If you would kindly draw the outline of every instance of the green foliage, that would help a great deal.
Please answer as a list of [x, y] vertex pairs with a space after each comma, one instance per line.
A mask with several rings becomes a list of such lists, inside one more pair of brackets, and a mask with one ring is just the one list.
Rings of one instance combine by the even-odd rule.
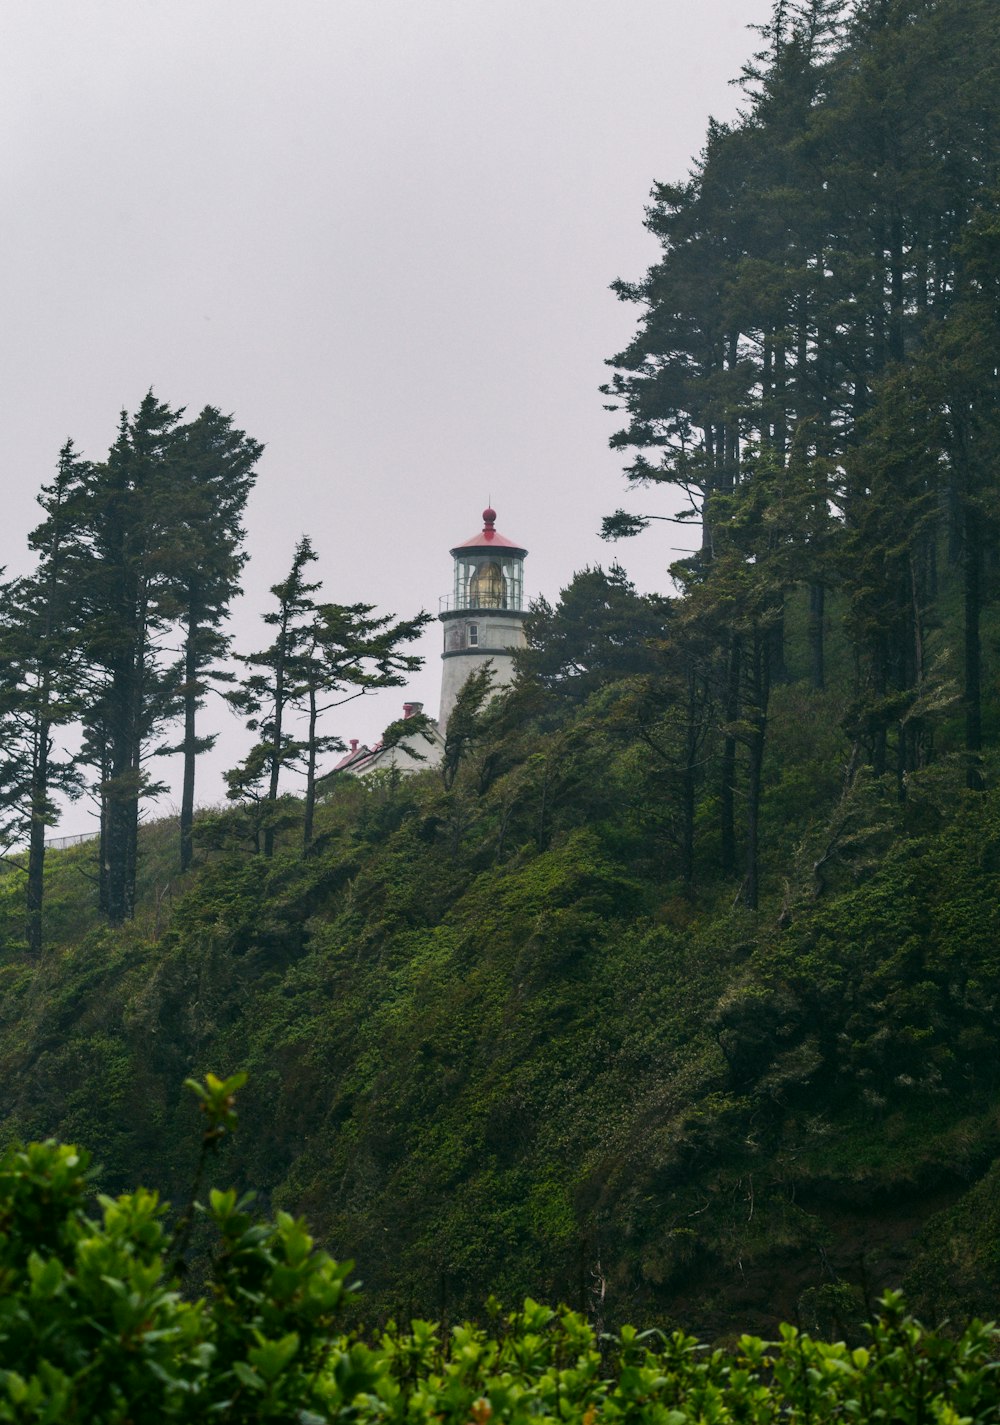
[[[431, 617], [424, 612], [409, 620], [394, 621], [392, 616], [372, 617], [374, 605], [358, 603], [353, 605], [317, 604], [311, 596], [321, 585], [305, 581], [304, 570], [318, 558], [307, 536], [298, 542], [288, 578], [271, 589], [278, 607], [264, 615], [264, 622], [276, 630], [274, 640], [266, 650], [239, 657], [253, 672], [227, 697], [259, 739], [239, 766], [226, 774], [229, 799], [240, 803], [254, 846], [269, 858], [274, 852], [276, 834], [290, 822], [277, 794], [282, 769], [302, 769], [306, 779], [303, 842], [307, 849], [313, 840], [318, 755], [345, 746], [336, 736], [319, 733], [319, 721], [334, 707], [368, 691], [403, 684], [406, 674], [418, 670], [422, 660], [400, 648], [416, 638]], [[295, 736], [290, 723], [295, 712], [305, 716], [305, 725]]]
[[[0, 878], [0, 1123], [6, 1136], [79, 1138], [101, 1157], [104, 1189], [123, 1193], [150, 1170], [179, 1202], [194, 1172], [177, 1083], [222, 1065], [200, 1167], [216, 1153], [240, 1192], [255, 1185], [268, 1207], [308, 1212], [320, 1237], [366, 1263], [368, 1319], [475, 1315], [487, 1290], [565, 1300], [609, 1328], [633, 1320], [731, 1338], [737, 1329], [773, 1333], [782, 1318], [852, 1342], [879, 1292], [906, 1277], [926, 1315], [991, 1309], [997, 1156], [1000, 854], [996, 450], [996, 13], [984, 0], [859, 3], [843, 18], [827, 0], [781, 0], [747, 80], [748, 110], [730, 129], [714, 124], [690, 181], [657, 186], [648, 217], [662, 260], [622, 298], [644, 302], [641, 329], [619, 359], [610, 395], [624, 406], [633, 482], [676, 485], [702, 520], [702, 547], [675, 567], [672, 599], [640, 597], [620, 571], [582, 570], [554, 603], [533, 608], [516, 685], [491, 698], [488, 672], [468, 680], [448, 728], [443, 772], [315, 782], [324, 700], [407, 671], [396, 635], [363, 606], [312, 605], [302, 544], [269, 626], [290, 638], [264, 651], [243, 694], [259, 743], [233, 781], [241, 804], [206, 816], [192, 829], [199, 862], [182, 891], [166, 867], [164, 827], [146, 827], [134, 846], [138, 917], [118, 934], [97, 929], [95, 845], [47, 856], [48, 956], [25, 956], [15, 867]], [[184, 1211], [187, 1282], [210, 1280], [208, 1219]], [[251, 1069], [242, 1138], [215, 1134], [236, 1066]], [[306, 802], [278, 793], [279, 771], [305, 760]], [[243, 1364], [266, 1382], [293, 1327], [274, 1326], [275, 1356]], [[220, 601], [240, 569], [237, 546], [217, 570]], [[345, 671], [357, 633], [375, 662]], [[476, 1399], [458, 1392], [446, 1409], [475, 1417]], [[608, 532], [633, 533], [651, 518], [624, 515]], [[369, 1368], [347, 1349], [344, 1380]], [[133, 456], [127, 422], [117, 460]], [[146, 423], [174, 417], [151, 403]]]
[[666, 600], [640, 597], [620, 566], [614, 564], [608, 572], [599, 567], [580, 570], [562, 592], [555, 608], [542, 597], [534, 602], [525, 621], [526, 647], [516, 653], [515, 660], [522, 679], [534, 681], [561, 699], [582, 701], [608, 684], [631, 675], [656, 672], [658, 667], [653, 645], [662, 638], [670, 607]]
[[[605, 1321], [688, 1322], [709, 1334], [774, 1329], [778, 1315], [829, 1322], [828, 1269], [866, 1301], [938, 1251], [916, 1241], [927, 1215], [975, 1184], [997, 1149], [991, 1126], [999, 1093], [995, 1005], [1000, 982], [991, 904], [1000, 903], [1000, 800], [963, 791], [963, 767], [944, 763], [911, 778], [906, 804], [862, 771], [824, 813], [782, 777], [789, 857], [757, 917], [664, 879], [655, 821], [635, 790], [656, 763], [586, 706], [547, 733], [504, 715], [446, 793], [433, 772], [391, 785], [343, 783], [317, 811], [317, 839], [311, 856], [212, 853], [155, 929], [156, 880], [171, 853], [169, 827], [150, 829], [147, 902], [129, 933], [84, 932], [30, 974], [15, 946], [4, 950], [0, 1048], [6, 1135], [89, 1139], [101, 1157], [103, 1189], [117, 1194], [151, 1171], [178, 1202], [196, 1169], [174, 1084], [220, 1063], [218, 1103], [237, 1064], [252, 1071], [241, 1113], [247, 1132], [218, 1139], [219, 1160], [242, 1191], [255, 1185], [269, 1204], [309, 1215], [323, 1239], [366, 1264], [366, 1315], [478, 1311], [486, 1283], [510, 1298], [529, 1290], [589, 1309], [599, 1282]], [[814, 755], [801, 719], [808, 692], [778, 689], [774, 744]], [[901, 1214], [897, 1255], [855, 1248], [855, 1213], [876, 1225], [896, 1200]], [[185, 1253], [193, 1282], [205, 1280], [210, 1242], [196, 1214]], [[928, 1314], [955, 1309], [941, 1277], [928, 1268], [918, 1300]], [[82, 853], [81, 846], [50, 857], [53, 878]], [[496, 777], [482, 790], [478, 758], [495, 755]], [[498, 855], [497, 818], [506, 817], [506, 845]], [[986, 1245], [970, 1238], [970, 1264]]]
[[[92, 1198], [90, 1160], [84, 1151], [51, 1143], [9, 1148], [0, 1163], [0, 1420], [15, 1422], [256, 1420], [326, 1419], [331, 1399], [351, 1397], [320, 1375], [332, 1352], [332, 1331], [351, 1294], [347, 1284], [350, 1269], [315, 1251], [303, 1224], [282, 1213], [271, 1223], [255, 1223], [233, 1193], [213, 1190], [205, 1214], [215, 1235], [215, 1267], [209, 1298], [185, 1301], [165, 1264], [171, 1244], [158, 1194], [142, 1188], [121, 1196]], [[222, 1085], [207, 1085], [207, 1102], [214, 1104]]]
[[933, 1311], [958, 1318], [996, 1300], [1000, 1282], [1000, 1164], [994, 1163], [978, 1182], [955, 1204], [931, 1217], [923, 1234], [922, 1251], [906, 1277], [906, 1288], [915, 1301], [930, 1304]]
[[[344, 1333], [344, 1313], [353, 1300], [349, 1267], [316, 1250], [302, 1222], [280, 1212], [272, 1222], [254, 1221], [235, 1191], [212, 1190], [204, 1212], [215, 1242], [208, 1293], [185, 1300], [165, 1264], [169, 1243], [159, 1196], [143, 1187], [115, 1198], [90, 1196], [90, 1160], [84, 1151], [50, 1142], [10, 1148], [0, 1163], [0, 1421], [126, 1425], [126, 1421], [296, 1421], [308, 1425], [349, 1418], [358, 1422], [466, 1422], [560, 1420], [592, 1425], [599, 1419], [657, 1425], [704, 1421], [924, 1420], [957, 1425], [994, 1419], [1000, 1403], [994, 1328], [974, 1322], [958, 1337], [929, 1334], [908, 1315], [898, 1294], [884, 1297], [867, 1346], [832, 1345], [785, 1325], [774, 1343], [744, 1333], [731, 1349], [706, 1350], [686, 1333], [640, 1332], [630, 1325], [601, 1341], [583, 1315], [527, 1299], [521, 1310], [505, 1315], [490, 1301], [491, 1330], [464, 1323], [447, 1332], [419, 1318], [402, 1328], [391, 1322], [371, 1345]], [[230, 1094], [237, 1084], [213, 1079], [196, 1088], [213, 1122], [231, 1117]]]

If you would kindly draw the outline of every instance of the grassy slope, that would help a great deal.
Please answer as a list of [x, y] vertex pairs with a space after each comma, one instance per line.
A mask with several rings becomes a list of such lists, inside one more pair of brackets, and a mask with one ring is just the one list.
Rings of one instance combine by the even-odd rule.
[[[655, 777], [631, 743], [609, 741], [599, 711], [584, 709], [519, 751], [485, 797], [471, 783], [447, 798], [431, 774], [399, 787], [345, 785], [323, 810], [320, 842], [308, 858], [287, 849], [268, 866], [240, 851], [213, 853], [184, 894], [171, 884], [172, 837], [167, 826], [146, 829], [143, 909], [135, 925], [115, 935], [95, 925], [85, 846], [50, 857], [52, 951], [36, 971], [17, 947], [13, 880], [4, 882], [0, 1065], [4, 1133], [79, 1138], [97, 1152], [109, 1190], [152, 1180], [177, 1197], [191, 1173], [193, 1113], [179, 1091], [186, 1073], [249, 1068], [241, 1132], [219, 1168], [275, 1205], [303, 1211], [333, 1251], [357, 1258], [372, 1312], [474, 1313], [488, 1294], [557, 1296], [614, 1318], [678, 1322], [707, 1334], [772, 1327], [777, 1318], [849, 1317], [863, 1297], [907, 1276], [925, 1313], [990, 1311], [1000, 1273], [989, 1225], [996, 1215], [1000, 792], [972, 798], [948, 758], [913, 781], [905, 807], [864, 777], [841, 799], [836, 699], [789, 684], [776, 694], [769, 792], [768, 902], [756, 918], [732, 908], [732, 888], [706, 885], [697, 904], [686, 901], [669, 879], [669, 845], [648, 804]], [[544, 784], [555, 811], [539, 830], [538, 758], [555, 769]], [[519, 800], [498, 858], [497, 825], [516, 778]]]

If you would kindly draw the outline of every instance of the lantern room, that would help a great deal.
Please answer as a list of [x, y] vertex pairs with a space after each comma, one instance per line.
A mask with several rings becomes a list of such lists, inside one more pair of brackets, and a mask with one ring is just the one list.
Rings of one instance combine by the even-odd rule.
[[502, 535], [495, 528], [496, 512], [489, 506], [483, 513], [483, 531], [450, 550], [455, 562], [453, 595], [442, 606], [450, 611], [479, 610], [513, 611], [520, 612], [523, 608], [523, 562], [527, 551]]

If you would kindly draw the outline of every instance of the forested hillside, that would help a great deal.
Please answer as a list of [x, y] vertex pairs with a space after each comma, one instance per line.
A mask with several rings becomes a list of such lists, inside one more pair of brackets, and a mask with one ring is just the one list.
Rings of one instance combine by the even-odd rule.
[[[337, 665], [344, 624], [309, 598], [306, 541], [268, 619], [276, 636], [236, 695], [261, 736], [252, 758], [230, 776], [233, 806], [193, 822], [190, 865], [177, 871], [175, 827], [149, 824], [134, 841], [135, 902], [109, 904], [92, 844], [46, 856], [44, 936], [23, 908], [24, 870], [9, 864], [2, 881], [0, 1060], [4, 1136], [77, 1138], [96, 1152], [108, 1190], [152, 1179], [177, 1196], [191, 1177], [191, 1112], [179, 1089], [185, 1075], [248, 1069], [241, 1135], [222, 1153], [222, 1174], [308, 1219], [329, 1250], [357, 1260], [370, 1316], [477, 1314], [488, 1296], [562, 1298], [600, 1324], [671, 1323], [716, 1337], [792, 1320], [849, 1336], [883, 1286], [902, 1284], [926, 1316], [995, 1314], [998, 1289], [1000, 786], [997, 608], [1000, 426], [1000, 12], [986, 0], [782, 0], [744, 77], [744, 117], [712, 132], [688, 179], [656, 187], [647, 220], [663, 251], [646, 278], [618, 286], [642, 310], [635, 341], [615, 359], [606, 396], [627, 422], [615, 439], [650, 504], [608, 517], [606, 536], [662, 539], [666, 567], [675, 530], [702, 538], [655, 596], [639, 596], [619, 567], [582, 570], [559, 597], [533, 606], [515, 688], [491, 701], [474, 679], [450, 720], [443, 775], [319, 777], [326, 742], [294, 740], [281, 718], [289, 688], [303, 708], [365, 678], [401, 681], [416, 621], [371, 620], [370, 605], [345, 610], [354, 654]], [[305, 802], [278, 795], [278, 772], [296, 760], [310, 769]], [[680, 488], [690, 509], [672, 516], [661, 486]], [[89, 664], [116, 685], [91, 631]], [[239, 571], [234, 545], [216, 599]]]

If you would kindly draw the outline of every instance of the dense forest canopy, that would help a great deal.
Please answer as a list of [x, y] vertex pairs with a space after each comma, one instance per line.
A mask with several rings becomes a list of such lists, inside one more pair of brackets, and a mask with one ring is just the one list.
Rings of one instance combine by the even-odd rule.
[[[708, 679], [729, 726], [719, 766], [723, 870], [733, 870], [736, 743], [743, 744], [746, 804], [743, 896], [752, 908], [758, 901], [759, 802], [771, 687], [786, 676], [785, 606], [793, 590], [808, 596], [809, 682], [817, 692], [827, 685], [828, 600], [836, 596], [856, 675], [848, 721], [855, 762], [894, 773], [902, 797], [907, 775], [931, 760], [937, 715], [955, 691], [962, 702], [968, 786], [980, 786], [983, 739], [983, 614], [994, 593], [1000, 346], [998, 254], [997, 10], [969, 0], [928, 4], [862, 3], [850, 8], [825, 0], [776, 5], [763, 49], [743, 74], [747, 111], [733, 127], [716, 126], [688, 183], [656, 185], [646, 223], [662, 244], [662, 258], [639, 283], [618, 283], [619, 296], [644, 308], [636, 338], [617, 358], [607, 393], [628, 419], [612, 443], [635, 452], [626, 474], [636, 485], [677, 485], [702, 527], [701, 553], [673, 567], [686, 596], [673, 644], [692, 681]], [[620, 511], [604, 523], [609, 538], [638, 533], [650, 519]], [[961, 591], [960, 618], [941, 638], [941, 607], [956, 582]], [[710, 628], [711, 658], [693, 651]], [[708, 700], [692, 701], [692, 720]]]
[[[469, 681], [439, 771], [356, 779], [322, 774], [337, 731], [311, 715], [355, 689], [404, 676], [418, 619], [397, 621], [313, 599], [311, 545], [303, 541], [265, 619], [273, 638], [232, 695], [259, 738], [232, 777], [234, 806], [190, 820], [181, 877], [172, 825], [135, 829], [145, 752], [185, 701], [184, 728], [225, 648], [222, 615], [242, 564], [237, 497], [206, 588], [195, 589], [169, 534], [177, 479], [194, 503], [219, 458], [237, 462], [233, 492], [252, 477], [255, 444], [209, 407], [198, 432], [150, 395], [100, 467], [65, 447], [37, 539], [39, 575], [12, 593], [3, 657], [11, 816], [46, 816], [54, 790], [96, 780], [108, 823], [100, 843], [46, 856], [24, 938], [24, 862], [0, 879], [2, 1123], [7, 1136], [80, 1138], [96, 1151], [109, 1190], [151, 1174], [179, 1199], [191, 1168], [179, 1084], [188, 1073], [250, 1071], [241, 1137], [221, 1150], [226, 1171], [270, 1206], [305, 1212], [326, 1245], [358, 1260], [368, 1317], [482, 1313], [486, 1295], [563, 1298], [601, 1327], [632, 1319], [726, 1336], [793, 1318], [819, 1332], [855, 1334], [883, 1288], [901, 1283], [927, 1315], [994, 1314], [997, 1296], [1000, 827], [998, 552], [1000, 302], [1000, 11], [986, 0], [781, 0], [743, 77], [743, 117], [713, 128], [688, 179], [656, 185], [647, 221], [662, 250], [646, 277], [618, 285], [641, 318], [606, 387], [644, 512], [610, 515], [607, 536], [658, 535], [662, 484], [680, 489], [702, 541], [655, 597], [639, 594], [620, 567], [582, 569], [558, 597], [532, 606], [514, 688], [491, 699], [488, 677]], [[37, 761], [48, 729], [78, 718], [88, 731], [84, 764]], [[186, 672], [158, 657], [165, 624], [192, 629]], [[286, 770], [307, 770], [305, 801], [286, 793]], [[290, 706], [308, 709], [304, 740], [284, 720]]]

